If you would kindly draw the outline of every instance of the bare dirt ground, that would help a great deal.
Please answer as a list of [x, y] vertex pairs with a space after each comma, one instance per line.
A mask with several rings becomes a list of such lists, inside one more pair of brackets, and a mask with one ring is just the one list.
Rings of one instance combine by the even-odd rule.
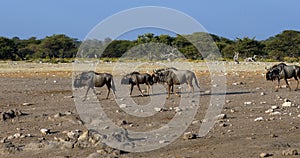
[[[207, 91], [212, 87], [209, 72], [203, 63], [195, 63], [197, 76], [200, 84], [200, 106], [193, 122], [186, 131], [197, 134], [212, 95], [225, 95], [226, 101], [222, 110], [221, 114], [226, 114], [226, 117], [220, 118], [206, 136], [192, 139], [184, 139], [180, 136], [177, 140], [162, 148], [152, 151], [135, 153], [131, 152], [124, 152], [108, 148], [105, 144], [97, 142], [90, 132], [88, 138], [84, 138], [84, 134], [87, 129], [78, 114], [74, 101], [72, 87], [72, 64], [46, 64], [4, 62], [0, 64], [0, 110], [1, 114], [0, 129], [0, 157], [165, 157], [196, 157], [241, 157], [245, 158], [262, 156], [269, 157], [285, 157], [282, 155], [290, 155], [290, 157], [297, 157], [296, 153], [300, 151], [300, 91], [290, 91], [286, 88], [281, 88], [278, 92], [274, 92], [275, 82], [266, 81], [264, 68], [275, 63], [242, 63], [238, 65], [230, 63], [225, 63], [226, 71], [221, 73], [227, 78], [226, 92], [219, 94], [212, 94]], [[122, 111], [110, 94], [111, 99], [105, 100], [105, 95], [99, 95], [98, 98], [107, 114], [117, 125], [130, 130], [143, 131], [157, 128], [171, 120], [176, 113], [172, 110], [161, 111], [152, 117], [142, 119], [131, 116]], [[135, 88], [134, 99], [137, 104], [145, 104], [150, 101], [149, 96], [143, 97], [138, 96], [138, 92]], [[165, 104], [166, 109], [177, 106], [180, 98], [173, 95]], [[97, 71], [110, 71], [114, 64], [104, 63], [97, 67]], [[106, 94], [106, 88], [97, 88], [102, 94]], [[292, 89], [296, 87], [296, 82], [291, 80]], [[44, 128], [50, 130], [43, 134], [40, 130]], [[292, 103], [286, 104], [286, 98]], [[73, 130], [73, 136], [69, 132]]]

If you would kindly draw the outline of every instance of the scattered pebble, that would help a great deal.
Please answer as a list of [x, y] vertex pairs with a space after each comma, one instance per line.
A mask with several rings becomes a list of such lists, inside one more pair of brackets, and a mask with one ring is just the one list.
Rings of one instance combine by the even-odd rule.
[[258, 156], [261, 158], [273, 156], [273, 154], [267, 153], [262, 153]]
[[282, 155], [285, 156], [298, 155], [299, 154], [297, 149], [291, 148], [287, 149], [282, 151]]
[[256, 122], [259, 121], [263, 121], [264, 120], [263, 117], [259, 117], [253, 120]]
[[45, 128], [44, 128], [40, 130], [41, 133], [45, 135], [48, 134], [50, 134], [50, 130]]
[[292, 103], [290, 102], [284, 102], [282, 105], [282, 107], [291, 107], [292, 105]]
[[197, 138], [197, 134], [195, 134], [191, 132], [187, 132], [185, 133], [184, 133], [182, 137], [184, 140], [195, 139]]
[[122, 108], [126, 108], [128, 106], [125, 104], [120, 104], [119, 107]]
[[253, 103], [249, 101], [248, 102], [244, 102], [244, 105], [251, 105]]

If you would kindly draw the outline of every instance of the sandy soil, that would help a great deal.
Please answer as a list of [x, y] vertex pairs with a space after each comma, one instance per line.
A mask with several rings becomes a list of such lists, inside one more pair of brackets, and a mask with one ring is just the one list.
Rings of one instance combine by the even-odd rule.
[[[226, 77], [226, 92], [216, 94], [208, 92], [212, 86], [221, 86], [211, 84], [211, 77], [205, 63], [195, 63], [194, 66], [201, 88], [198, 96], [200, 103], [197, 113], [192, 123], [185, 132], [197, 133], [202, 122], [212, 96], [217, 95], [225, 96], [225, 103], [220, 114], [226, 114], [226, 117], [219, 119], [214, 126], [206, 136], [187, 140], [180, 137], [165, 147], [156, 150], [145, 152], [121, 152], [113, 149], [109, 151], [101, 145], [95, 145], [89, 141], [81, 143], [77, 140], [69, 139], [66, 133], [76, 130], [83, 132], [87, 130], [78, 113], [75, 104], [72, 87], [72, 80], [73, 68], [72, 64], [43, 64], [15, 62], [1, 62], [0, 67], [0, 111], [2, 117], [0, 123], [0, 157], [122, 157], [210, 157], [256, 157], [265, 152], [266, 156], [283, 157], [283, 153], [295, 155], [295, 151], [300, 151], [300, 103], [299, 91], [290, 91], [286, 88], [281, 88], [278, 92], [274, 92], [275, 82], [266, 81], [264, 75], [266, 66], [270, 66], [275, 63], [242, 63], [238, 65], [230, 63], [225, 63], [226, 71], [217, 73]], [[172, 110], [167, 110], [143, 119], [128, 115], [121, 109], [110, 94], [110, 99], [105, 100], [106, 88], [97, 88], [102, 94], [97, 96], [104, 110], [114, 123], [128, 130], [145, 131], [161, 127], [173, 118], [176, 113]], [[135, 87], [133, 100], [138, 104], [144, 105], [151, 101], [149, 96], [139, 97], [139, 93]], [[97, 66], [96, 70], [100, 72], [113, 72], [114, 63], [102, 63]], [[178, 106], [180, 98], [172, 94], [171, 99], [167, 100], [164, 106], [167, 109]], [[16, 113], [14, 117], [3, 119], [3, 114], [11, 110]], [[153, 67], [146, 66], [139, 69], [142, 71], [151, 72]], [[290, 100], [291, 106], [282, 107], [286, 99]], [[40, 130], [44, 128], [51, 130], [48, 134], [42, 134]], [[294, 89], [297, 83], [291, 79], [291, 85]], [[118, 72], [115, 76], [119, 76], [123, 73]], [[167, 95], [163, 92], [158, 95]], [[143, 85], [141, 89], [147, 89]]]

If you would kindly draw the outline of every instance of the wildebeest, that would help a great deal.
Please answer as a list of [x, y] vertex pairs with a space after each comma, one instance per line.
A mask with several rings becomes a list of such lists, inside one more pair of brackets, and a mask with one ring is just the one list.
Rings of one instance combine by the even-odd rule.
[[130, 86], [130, 95], [131, 97], [134, 85], [138, 85], [137, 86], [143, 97], [144, 95], [140, 88], [140, 84], [145, 84], [147, 85], [147, 89], [148, 95], [151, 88], [151, 94], [152, 92], [152, 86], [154, 83], [153, 79], [151, 75], [147, 73], [142, 73], [142, 74], [138, 72], [133, 72], [124, 76], [121, 80], [121, 84], [129, 84]]
[[278, 80], [278, 84], [275, 89], [275, 92], [277, 92], [280, 86], [280, 79], [284, 79], [290, 91], [291, 89], [291, 88], [287, 80], [294, 77], [294, 78], [297, 82], [297, 86], [295, 90], [299, 90], [298, 89], [299, 82], [298, 77], [300, 77], [300, 67], [296, 65], [287, 65], [284, 63], [279, 63], [281, 64], [277, 64], [268, 69], [267, 70], [266, 76], [266, 80], [270, 80], [272, 81], [277, 79]]
[[[194, 73], [194, 72], [187, 70], [179, 70], [175, 68], [166, 68], [168, 69], [164, 69], [154, 70], [154, 72], [153, 77], [156, 79], [153, 79], [157, 82], [165, 82], [168, 86], [168, 94], [167, 98], [170, 98], [171, 88], [175, 86], [173, 85], [187, 84], [189, 88], [189, 94], [192, 90], [192, 94], [194, 97], [194, 89], [192, 81], [195, 80], [195, 83], [198, 88], [200, 88], [196, 77]], [[175, 92], [175, 94], [178, 95], [180, 95]]]
[[96, 95], [95, 87], [102, 87], [105, 85], [106, 85], [108, 90], [106, 98], [107, 100], [110, 93], [110, 89], [112, 89], [114, 96], [116, 96], [115, 94], [116, 90], [114, 82], [113, 77], [111, 74], [107, 73], [98, 73], [93, 71], [89, 71], [87, 72], [83, 72], [75, 77], [74, 83], [74, 87], [77, 88], [85, 86], [88, 86], [88, 88], [84, 97], [85, 99], [83, 100], [85, 100], [90, 89], [93, 89], [93, 91], [95, 94]]

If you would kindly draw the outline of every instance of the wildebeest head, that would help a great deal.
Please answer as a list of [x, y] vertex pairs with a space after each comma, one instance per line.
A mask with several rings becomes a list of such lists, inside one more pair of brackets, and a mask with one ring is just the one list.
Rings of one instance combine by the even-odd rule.
[[129, 84], [133, 83], [132, 76], [136, 74], [141, 74], [138, 72], [131, 72], [133, 73], [126, 74], [121, 80], [121, 84]]
[[132, 81], [131, 77], [126, 75], [127, 76], [124, 76], [121, 80], [121, 84], [130, 84], [131, 79]]
[[157, 69], [159, 70], [154, 70], [152, 76], [154, 83], [161, 82], [166, 82], [167, 76], [169, 74], [169, 70], [167, 69]]
[[272, 80], [272, 81], [278, 78], [279, 76], [280, 78], [280, 73], [281, 73], [285, 66], [288, 66], [284, 63], [279, 63], [281, 64], [277, 64], [268, 69], [266, 68], [267, 69], [266, 78], [268, 80]]
[[93, 76], [91, 75], [93, 75], [92, 72], [82, 72], [82, 73], [76, 76], [75, 77], [74, 82], [73, 84], [75, 88], [78, 88], [88, 85], [88, 84], [90, 80], [90, 78], [91, 80]]
[[278, 78], [280, 74], [280, 69], [277, 67], [273, 67], [275, 66], [272, 67], [268, 69], [267, 70], [266, 76], [266, 80], [271, 80], [272, 81]]

